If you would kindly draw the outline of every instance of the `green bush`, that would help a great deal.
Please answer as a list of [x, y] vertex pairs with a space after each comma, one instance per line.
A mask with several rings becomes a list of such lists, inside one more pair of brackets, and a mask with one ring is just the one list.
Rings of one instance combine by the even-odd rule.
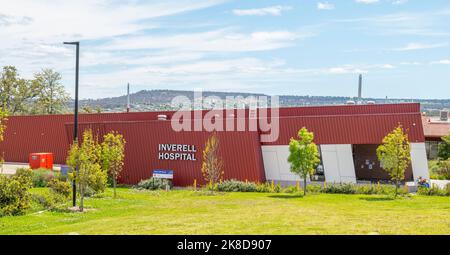
[[33, 177], [33, 171], [29, 168], [18, 168], [16, 171], [15, 176], [21, 177], [20, 176], [27, 178], [29, 178], [31, 181]]
[[29, 190], [32, 186], [32, 181], [29, 172], [24, 170], [17, 174], [11, 177], [7, 177], [3, 175], [0, 175], [0, 216], [13, 215], [22, 215], [29, 208], [30, 204], [31, 195]]
[[310, 185], [312, 184], [306, 186], [306, 188], [307, 192], [310, 193], [321, 193], [322, 191], [322, 186], [320, 185]]
[[449, 183], [442, 189], [435, 185], [429, 188], [421, 187], [418, 188], [417, 194], [421, 195], [430, 196], [450, 196], [450, 183]]
[[55, 178], [56, 179], [52, 179], [48, 184], [49, 189], [53, 192], [53, 193], [62, 195], [62, 196], [67, 198], [70, 196], [71, 192], [71, 186], [69, 182], [60, 180]]
[[233, 180], [227, 180], [220, 183], [216, 186], [217, 191], [224, 192], [256, 192], [257, 190], [257, 186], [255, 183], [249, 182], [244, 182], [232, 179]]
[[67, 210], [67, 199], [64, 195], [53, 192], [48, 192], [50, 193], [37, 194], [33, 194], [32, 197], [33, 200], [42, 206], [46, 209], [52, 211], [63, 211]]
[[47, 187], [48, 183], [53, 179], [55, 178], [55, 175], [53, 171], [45, 169], [38, 169], [36, 170], [32, 170], [32, 175], [33, 187]]
[[138, 183], [137, 188], [140, 189], [156, 190], [161, 189], [166, 189], [167, 184], [168, 185], [170, 186], [170, 182], [166, 179], [154, 178], [149, 178], [151, 179], [143, 180], [142, 180]]
[[266, 182], [267, 183], [258, 184], [256, 190], [256, 192], [267, 193], [268, 193], [272, 192], [272, 188], [271, 184]]
[[276, 186], [275, 184], [272, 190], [272, 192], [276, 193], [280, 193], [282, 190], [282, 188], [280, 184], [277, 184]]
[[285, 193], [293, 194], [302, 192], [302, 189], [298, 189], [297, 186], [289, 186], [285, 188], [280, 192]]
[[446, 180], [450, 180], [450, 159], [446, 159], [448, 160], [440, 160], [437, 165], [437, 169], [435, 171], [437, 179]]
[[343, 184], [334, 184], [326, 185], [322, 190], [323, 193], [342, 194], [356, 194], [356, 189], [355, 185], [345, 183]]

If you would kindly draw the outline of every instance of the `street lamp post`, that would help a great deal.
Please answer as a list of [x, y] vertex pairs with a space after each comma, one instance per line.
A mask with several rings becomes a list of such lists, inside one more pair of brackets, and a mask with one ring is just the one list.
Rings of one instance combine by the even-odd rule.
[[[74, 121], [73, 140], [74, 142], [78, 142], [78, 98], [79, 78], [79, 42], [64, 42], [64, 44], [75, 45], [76, 47], [76, 61], [75, 82], [75, 98], [74, 117]], [[73, 201], [73, 205], [75, 208], [76, 204], [76, 186], [75, 177], [72, 183]], [[76, 169], [77, 175], [79, 174], [79, 170], [77, 165]]]

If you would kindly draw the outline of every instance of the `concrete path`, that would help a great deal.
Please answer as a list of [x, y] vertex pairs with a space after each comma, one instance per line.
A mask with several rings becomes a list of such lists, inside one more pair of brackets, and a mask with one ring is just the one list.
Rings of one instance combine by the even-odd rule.
[[[0, 174], [12, 175], [15, 174], [15, 173], [18, 168], [29, 167], [29, 164], [27, 163], [9, 162], [5, 162], [3, 165], [3, 172], [0, 166]], [[54, 170], [56, 171], [60, 171], [60, 165], [54, 165]]]

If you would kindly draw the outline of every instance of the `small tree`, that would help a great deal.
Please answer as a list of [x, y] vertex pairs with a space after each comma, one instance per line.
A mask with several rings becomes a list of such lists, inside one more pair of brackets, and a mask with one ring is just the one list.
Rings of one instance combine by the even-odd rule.
[[[107, 173], [103, 171], [100, 164], [101, 152], [101, 148], [93, 135], [92, 130], [88, 129], [83, 133], [83, 140], [81, 146], [76, 142], [71, 146], [67, 160], [67, 164], [71, 167], [72, 171], [71, 177], [75, 180], [78, 186], [78, 190], [80, 197], [80, 211], [84, 211], [84, 199], [87, 188], [91, 188], [97, 192], [102, 192], [106, 188], [107, 178]], [[78, 174], [74, 171], [78, 166]]]
[[101, 158], [102, 164], [102, 168], [112, 177], [114, 193], [114, 198], [116, 198], [116, 188], [117, 180], [123, 168], [124, 162], [124, 156], [125, 144], [126, 142], [121, 134], [113, 131], [104, 136], [104, 140], [102, 144], [101, 143], [102, 149], [102, 154]]
[[205, 148], [203, 152], [203, 160], [202, 167], [201, 171], [205, 180], [210, 186], [212, 192], [214, 192], [214, 188], [216, 184], [221, 181], [224, 173], [223, 168], [223, 162], [219, 155], [219, 140], [216, 134], [212, 134], [208, 139], [205, 145]]
[[299, 140], [291, 138], [289, 145], [290, 154], [287, 161], [291, 164], [291, 172], [292, 172], [298, 175], [303, 179], [304, 183], [304, 195], [306, 195], [307, 176], [311, 176], [314, 172], [315, 169], [320, 162], [320, 156], [319, 151], [317, 145], [313, 142], [314, 138], [314, 134], [304, 127], [299, 130], [297, 135]]
[[4, 139], [4, 134], [6, 127], [6, 123], [8, 115], [7, 114], [6, 110], [5, 110], [0, 107], [0, 141], [1, 143]]
[[442, 142], [439, 144], [438, 149], [438, 154], [439, 160], [446, 160], [450, 158], [450, 134], [447, 135], [441, 138]]
[[450, 134], [447, 135], [441, 138], [442, 140], [443, 141], [439, 144], [438, 151], [438, 158], [437, 169], [436, 173], [439, 175], [438, 178], [450, 179]]
[[395, 192], [395, 198], [397, 195], [400, 182], [404, 180], [405, 176], [405, 171], [408, 167], [411, 161], [410, 150], [410, 145], [408, 139], [408, 135], [404, 132], [403, 127], [400, 125], [390, 133], [385, 137], [384, 137], [381, 145], [377, 149], [377, 155], [382, 167], [390, 176], [396, 187]]
[[[0, 106], [0, 141], [1, 143], [4, 139], [4, 134], [6, 127], [7, 115], [6, 111], [4, 111]], [[0, 157], [0, 163], [1, 173], [3, 173], [4, 156], [4, 152], [1, 152]]]

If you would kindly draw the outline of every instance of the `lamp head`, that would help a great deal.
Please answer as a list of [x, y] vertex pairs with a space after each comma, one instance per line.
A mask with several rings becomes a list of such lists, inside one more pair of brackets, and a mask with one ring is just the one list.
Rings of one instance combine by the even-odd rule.
[[63, 44], [75, 45], [79, 45], [79, 42], [63, 42]]

